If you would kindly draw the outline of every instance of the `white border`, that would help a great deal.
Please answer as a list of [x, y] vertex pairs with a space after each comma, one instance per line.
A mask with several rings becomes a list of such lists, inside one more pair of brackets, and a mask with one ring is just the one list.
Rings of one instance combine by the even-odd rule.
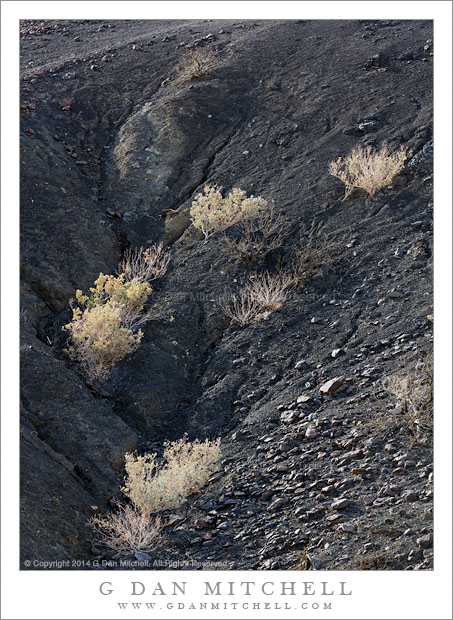
[[[353, 591], [351, 599], [335, 597], [334, 612], [287, 611], [279, 612], [228, 611], [212, 616], [208, 613], [199, 617], [340, 618], [451, 618], [451, 317], [451, 196], [451, 111], [451, 2], [88, 2], [27, 2], [5, 1], [1, 3], [2, 19], [2, 360], [3, 377], [2, 404], [2, 534], [3, 618], [100, 618], [157, 617], [155, 612], [118, 613], [112, 603], [113, 597], [101, 597], [97, 588], [102, 580], [112, 581], [124, 592], [125, 584], [131, 580], [150, 582], [159, 579], [162, 584], [172, 580], [189, 582], [191, 591], [195, 596], [202, 581], [290, 581], [309, 580], [336, 583], [346, 581]], [[431, 572], [325, 572], [300, 574], [281, 572], [139, 572], [96, 571], [90, 572], [18, 572], [18, 345], [19, 185], [19, 109], [18, 66], [19, 50], [18, 19], [164, 19], [175, 15], [180, 19], [207, 18], [250, 19], [360, 19], [435, 19], [435, 258], [435, 450], [435, 570]], [[198, 613], [190, 614], [176, 610], [175, 614], [159, 611], [159, 617], [197, 617]], [[233, 599], [240, 604], [240, 596]]]

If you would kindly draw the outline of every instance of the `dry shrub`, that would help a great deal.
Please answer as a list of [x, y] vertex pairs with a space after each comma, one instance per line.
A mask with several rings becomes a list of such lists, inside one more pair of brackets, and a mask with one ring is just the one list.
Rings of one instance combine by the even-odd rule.
[[307, 551], [307, 547], [304, 547], [303, 553], [298, 553], [294, 554], [298, 557], [298, 563], [291, 570], [298, 570], [303, 571], [310, 570], [314, 570], [314, 566], [312, 561]]
[[292, 277], [281, 273], [273, 276], [268, 273], [264, 273], [252, 279], [242, 288], [238, 294], [233, 294], [229, 303], [225, 303], [222, 307], [224, 314], [242, 326], [258, 321], [266, 317], [273, 311], [282, 307], [288, 296], [288, 290], [292, 285], [293, 281]]
[[229, 302], [222, 305], [222, 309], [225, 315], [227, 316], [242, 327], [254, 322], [257, 322], [265, 316], [262, 310], [254, 298], [249, 289], [248, 285], [237, 294], [233, 294]]
[[185, 83], [208, 76], [213, 71], [214, 61], [212, 54], [209, 50], [201, 49], [188, 49], [181, 65], [177, 70], [176, 83]]
[[119, 267], [121, 272], [118, 276], [100, 274], [87, 296], [80, 290], [76, 290], [76, 302], [70, 300], [73, 313], [72, 321], [63, 327], [70, 335], [70, 344], [67, 349], [67, 353], [82, 369], [91, 381], [103, 381], [117, 363], [137, 348], [143, 336], [139, 327], [150, 318], [143, 311], [145, 302], [152, 290], [149, 282], [164, 274], [168, 265], [169, 253], [164, 251], [160, 244], [151, 247], [127, 252]]
[[407, 154], [407, 148], [401, 147], [391, 154], [388, 145], [384, 142], [379, 150], [375, 150], [370, 144], [365, 147], [359, 146], [353, 149], [349, 156], [330, 163], [329, 170], [330, 174], [340, 179], [345, 184], [345, 195], [343, 201], [350, 195], [354, 188], [360, 188], [366, 191], [369, 197], [373, 197], [377, 191], [389, 185], [394, 177], [403, 169]]
[[237, 237], [231, 238], [226, 235], [224, 237], [224, 242], [228, 249], [237, 261], [248, 266], [255, 265], [264, 260], [267, 254], [276, 249], [281, 247], [289, 230], [289, 226], [280, 215], [276, 215], [272, 206], [269, 211], [260, 213], [256, 219], [252, 220], [248, 219], [239, 223], [238, 226]]
[[414, 368], [408, 370], [397, 374], [385, 377], [382, 381], [382, 386], [388, 393], [394, 397], [401, 412], [404, 417], [399, 419], [404, 420], [406, 425], [413, 435], [417, 437], [424, 431], [431, 429], [432, 425], [433, 405], [433, 386], [434, 376], [432, 355], [428, 355], [423, 359], [419, 359]]
[[95, 542], [108, 548], [123, 556], [129, 556], [137, 551], [148, 553], [155, 547], [161, 536], [161, 522], [159, 518], [153, 518], [148, 514], [144, 513], [132, 504], [118, 504], [117, 510], [104, 517], [98, 515], [92, 518], [90, 523], [95, 531]]
[[323, 225], [312, 223], [307, 235], [302, 239], [298, 248], [294, 251], [292, 265], [292, 271], [295, 286], [298, 286], [309, 279], [323, 275], [329, 271], [333, 265], [339, 261], [341, 256], [340, 252], [343, 250], [346, 243], [344, 237], [334, 238], [332, 235], [325, 232]]
[[288, 295], [288, 289], [292, 283], [292, 277], [283, 274], [279, 274], [272, 276], [267, 272], [258, 276], [250, 282], [249, 288], [254, 298], [262, 309], [270, 311], [281, 308], [283, 304], [286, 300]]
[[226, 197], [222, 196], [221, 189], [216, 186], [205, 185], [203, 192], [196, 195], [190, 210], [190, 217], [195, 228], [199, 229], [203, 233], [206, 238], [217, 232], [223, 231], [235, 224], [256, 218], [268, 209], [268, 202], [262, 198], [253, 196], [247, 197], [246, 192], [238, 188], [233, 188]]
[[150, 282], [165, 275], [170, 259], [170, 252], [164, 249], [162, 243], [152, 245], [146, 249], [142, 247], [138, 249], [127, 249], [119, 266], [117, 273], [123, 274], [126, 282], [136, 279], [141, 282]]
[[203, 443], [198, 440], [190, 443], [185, 435], [182, 439], [166, 443], [163, 456], [164, 464], [158, 462], [156, 453], [142, 456], [130, 453], [126, 454], [126, 477], [123, 491], [140, 510], [144, 514], [148, 515], [179, 506], [188, 496], [202, 488], [209, 478], [215, 472], [220, 456], [220, 438], [214, 441], [205, 440]]

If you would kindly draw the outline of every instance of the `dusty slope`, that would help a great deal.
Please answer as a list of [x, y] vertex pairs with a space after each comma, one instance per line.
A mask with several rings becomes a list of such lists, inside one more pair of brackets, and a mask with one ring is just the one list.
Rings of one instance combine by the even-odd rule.
[[[108, 510], [108, 500], [118, 492], [124, 453], [136, 446], [142, 449], [182, 435], [223, 437], [223, 471], [199, 499], [181, 509], [167, 529], [163, 548], [155, 557], [192, 563], [219, 562], [218, 568], [291, 568], [306, 546], [316, 569], [432, 567], [432, 456], [429, 432], [415, 442], [403, 432], [377, 382], [384, 376], [413, 365], [417, 352], [431, 349], [432, 187], [432, 31], [430, 22], [301, 21], [205, 22], [23, 22], [22, 27], [21, 87], [22, 415], [22, 559], [98, 559], [85, 523], [94, 510]], [[284, 307], [256, 326], [234, 330], [220, 310], [221, 296], [248, 275], [250, 269], [236, 265], [215, 236], [205, 244], [198, 242], [187, 216], [192, 196], [206, 182], [238, 187], [273, 200], [293, 229], [285, 247], [268, 258], [267, 269], [289, 261], [293, 246], [315, 219], [342, 241], [341, 259], [332, 272], [296, 291]], [[65, 360], [62, 326], [69, 319], [68, 300], [77, 288], [87, 289], [100, 272], [113, 273], [124, 248], [162, 239], [173, 248], [170, 273], [157, 284], [150, 303], [156, 318], [147, 325], [142, 347], [116, 369], [100, 391], [94, 392]], [[410, 147], [413, 158], [393, 185], [370, 201], [358, 193], [342, 203], [343, 186], [327, 173], [328, 163], [364, 141]], [[218, 65], [210, 77], [182, 86], [173, 79], [186, 44], [212, 49]], [[343, 375], [343, 388], [331, 397], [318, 391], [326, 380]], [[307, 426], [316, 425], [316, 439], [306, 441]], [[350, 501], [342, 511], [331, 507], [338, 498]], [[302, 371], [293, 368], [301, 358], [308, 362]], [[301, 394], [309, 397], [308, 403], [296, 403]]]

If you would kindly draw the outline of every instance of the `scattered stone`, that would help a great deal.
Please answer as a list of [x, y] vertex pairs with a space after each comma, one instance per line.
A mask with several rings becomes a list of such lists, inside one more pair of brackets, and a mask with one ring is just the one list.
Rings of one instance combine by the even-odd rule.
[[420, 547], [425, 548], [427, 548], [432, 547], [433, 543], [433, 533], [429, 533], [417, 539], [417, 543]]
[[288, 503], [288, 499], [284, 498], [279, 498], [274, 501], [268, 506], [267, 511], [270, 512], [275, 512]]
[[321, 393], [326, 394], [332, 394], [342, 386], [344, 382], [344, 378], [345, 377], [341, 376], [332, 379], [323, 384], [320, 388]]
[[289, 424], [297, 420], [298, 420], [298, 414], [294, 411], [286, 411], [281, 414], [280, 419], [282, 423]]
[[294, 367], [295, 370], [302, 371], [307, 369], [308, 368], [308, 364], [306, 360], [304, 359], [297, 361]]
[[379, 493], [382, 496], [392, 497], [396, 497], [400, 494], [401, 490], [402, 489], [398, 486], [392, 485], [387, 485], [382, 488]]
[[318, 438], [319, 434], [317, 428], [313, 425], [309, 425], [305, 433], [305, 437], [308, 441], [312, 441]]
[[331, 524], [341, 519], [342, 518], [341, 515], [337, 514], [331, 514], [326, 517], [325, 520], [327, 523]]
[[417, 500], [418, 498], [418, 494], [411, 490], [409, 490], [401, 492], [401, 496], [402, 498], [409, 502], [413, 502]]
[[387, 297], [393, 299], [399, 298], [403, 296], [403, 293], [400, 292], [394, 289], [393, 289], [387, 293]]
[[261, 499], [262, 501], [266, 501], [271, 498], [275, 491], [273, 490], [275, 489], [268, 489], [261, 495]]
[[148, 562], [152, 559], [150, 555], [144, 552], [140, 551], [135, 551], [134, 554], [135, 558], [140, 562]]
[[336, 348], [338, 349], [334, 349], [331, 353], [331, 357], [335, 359], [344, 351], [340, 348]]
[[335, 510], [342, 510], [348, 507], [351, 503], [349, 499], [345, 498], [335, 501], [331, 506], [331, 508]]
[[369, 121], [365, 122], [359, 123], [358, 128], [360, 131], [367, 132], [377, 130], [380, 126], [380, 124], [375, 121]]

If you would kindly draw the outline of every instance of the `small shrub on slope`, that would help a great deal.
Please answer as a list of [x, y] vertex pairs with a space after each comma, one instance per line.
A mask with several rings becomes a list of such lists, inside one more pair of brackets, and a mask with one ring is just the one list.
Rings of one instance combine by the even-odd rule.
[[138, 327], [150, 318], [143, 313], [144, 304], [152, 290], [149, 282], [164, 274], [168, 266], [169, 254], [164, 252], [160, 244], [145, 250], [128, 251], [119, 267], [121, 272], [118, 276], [100, 274], [87, 296], [80, 290], [76, 291], [76, 305], [72, 300], [73, 318], [64, 328], [70, 335], [70, 344], [67, 350], [70, 357], [79, 364], [89, 379], [96, 381], [104, 380], [117, 363], [136, 349], [144, 335]]
[[245, 326], [251, 323], [259, 321], [269, 315], [271, 312], [280, 308], [286, 300], [288, 296], [288, 290], [293, 284], [293, 280], [292, 276], [281, 274], [273, 276], [268, 273], [264, 273], [249, 281], [238, 293], [232, 295], [229, 303], [224, 304], [222, 308], [224, 313], [230, 318], [241, 326]]
[[165, 464], [158, 463], [156, 454], [138, 456], [130, 453], [126, 455], [126, 477], [123, 491], [142, 512], [148, 515], [177, 507], [191, 494], [201, 489], [216, 469], [220, 456], [220, 439], [190, 442], [185, 435], [182, 439], [166, 443], [163, 457]]
[[170, 259], [170, 252], [163, 249], [163, 244], [159, 242], [146, 249], [142, 248], [138, 249], [127, 249], [124, 254], [123, 259], [119, 265], [117, 274], [124, 274], [125, 281], [131, 281], [136, 279], [142, 282], [151, 282], [161, 277], [166, 273]]
[[63, 328], [70, 333], [71, 342], [67, 350], [71, 358], [78, 363], [91, 380], [103, 380], [117, 363], [136, 349], [142, 338], [142, 330], [134, 331], [143, 320], [142, 313], [143, 305], [151, 291], [151, 287], [146, 283], [142, 283], [137, 280], [125, 282], [123, 276], [108, 276], [101, 273], [94, 286], [90, 290], [90, 296], [83, 295], [82, 291], [77, 290], [76, 295], [77, 306], [73, 306], [73, 319]]
[[176, 83], [184, 84], [207, 76], [211, 73], [214, 65], [214, 60], [210, 51], [202, 49], [188, 49], [186, 53], [183, 63], [178, 69], [176, 79]]
[[95, 542], [107, 547], [122, 556], [128, 556], [136, 552], [151, 552], [161, 537], [161, 523], [159, 518], [153, 518], [149, 515], [143, 513], [136, 507], [129, 504], [117, 505], [117, 511], [105, 516], [96, 516], [89, 522], [95, 531]]
[[260, 197], [246, 196], [246, 192], [238, 188], [233, 188], [226, 197], [222, 196], [221, 189], [214, 186], [210, 186], [206, 185], [202, 193], [196, 194], [190, 210], [190, 216], [194, 227], [200, 230], [206, 238], [213, 234], [224, 230], [238, 223], [256, 218], [268, 208], [268, 202], [264, 199]]
[[345, 192], [344, 201], [355, 188], [360, 188], [366, 191], [369, 197], [373, 197], [377, 191], [389, 185], [394, 177], [403, 169], [407, 154], [406, 149], [402, 147], [393, 153], [389, 151], [388, 145], [384, 143], [379, 150], [375, 150], [370, 144], [365, 147], [359, 146], [353, 149], [349, 156], [330, 163], [329, 170], [330, 174], [340, 179], [345, 184]]
[[342, 258], [347, 242], [345, 237], [341, 235], [336, 237], [326, 232], [322, 224], [316, 224], [312, 223], [311, 227], [303, 237], [293, 253], [291, 266], [294, 280], [294, 286], [298, 286], [310, 279], [324, 275]]
[[234, 237], [230, 237], [225, 234], [224, 239], [225, 244], [238, 263], [242, 263], [248, 266], [254, 265], [262, 261], [272, 251], [282, 246], [289, 229], [288, 225], [280, 215], [276, 215], [272, 207], [267, 211], [263, 211], [257, 215], [256, 219], [243, 221], [238, 224], [238, 234]]
[[434, 381], [433, 360], [430, 354], [424, 358], [418, 360], [414, 367], [386, 377], [382, 381], [383, 388], [395, 398], [397, 405], [401, 408], [402, 417], [411, 433], [417, 437], [424, 431], [431, 429], [433, 418], [433, 387]]

